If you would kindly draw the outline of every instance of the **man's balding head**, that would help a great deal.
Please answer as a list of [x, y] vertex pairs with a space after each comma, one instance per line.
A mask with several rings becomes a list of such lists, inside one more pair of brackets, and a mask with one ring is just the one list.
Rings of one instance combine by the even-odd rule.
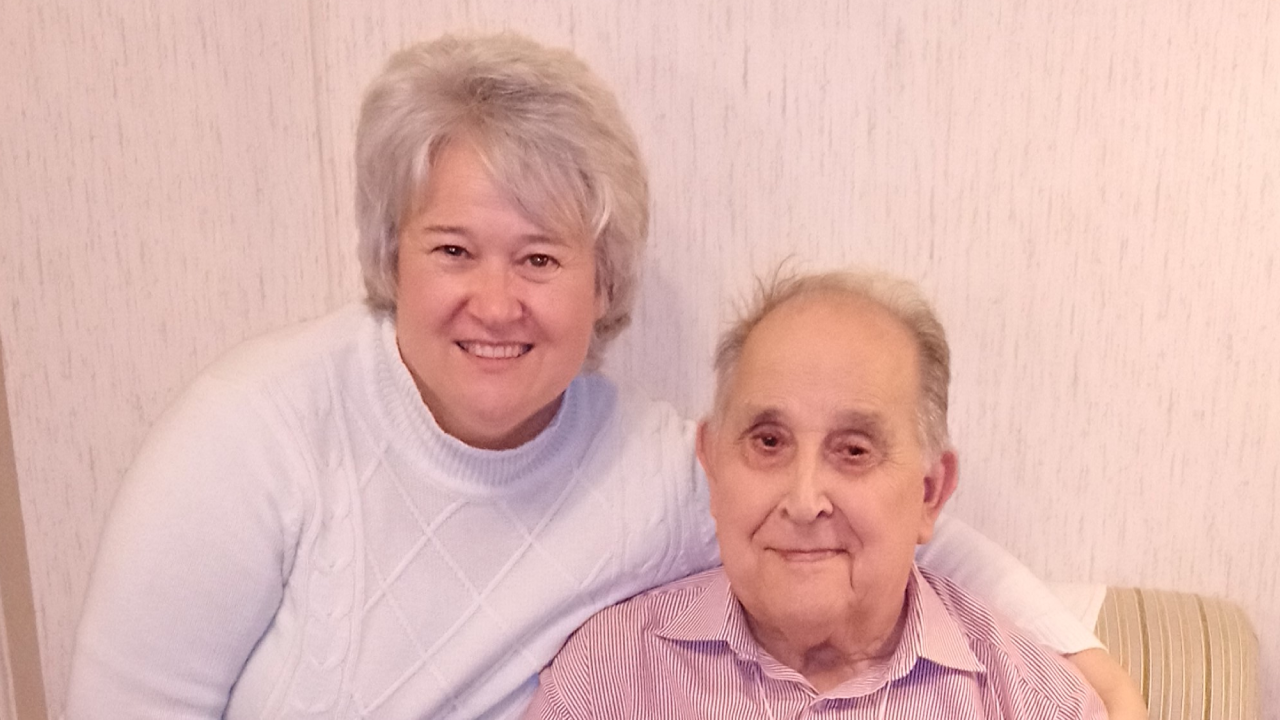
[[931, 305], [914, 283], [882, 273], [865, 271], [838, 271], [811, 275], [781, 276], [760, 284], [756, 297], [749, 308], [720, 339], [715, 355], [716, 389], [713, 416], [722, 408], [726, 387], [739, 362], [747, 337], [764, 318], [784, 305], [799, 299], [820, 295], [859, 300], [879, 307], [897, 320], [914, 338], [919, 362], [920, 404], [918, 410], [921, 439], [933, 457], [949, 447], [947, 423], [950, 370], [950, 352], [945, 332]]

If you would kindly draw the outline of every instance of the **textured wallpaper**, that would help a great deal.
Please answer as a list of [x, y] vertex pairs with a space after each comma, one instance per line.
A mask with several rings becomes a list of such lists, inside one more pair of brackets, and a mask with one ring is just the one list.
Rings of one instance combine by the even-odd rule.
[[60, 709], [72, 639], [96, 539], [119, 479], [150, 424], [202, 366], [238, 340], [359, 298], [351, 203], [353, 131], [360, 93], [392, 48], [448, 30], [512, 28], [576, 50], [615, 88], [649, 160], [654, 197], [653, 229], [636, 323], [611, 350], [607, 370], [696, 415], [710, 397], [710, 348], [753, 277], [788, 257], [797, 268], [855, 264], [884, 267], [920, 280], [937, 302], [955, 352], [952, 428], [961, 456], [961, 488], [953, 509], [1049, 578], [1188, 590], [1230, 598], [1247, 609], [1261, 637], [1268, 719], [1280, 719], [1280, 368], [1280, 12], [1266, 0], [1092, 2], [916, 0], [714, 3], [662, 0], [490, 2], [122, 3], [16, 0], [0, 28], [0, 326], [49, 706]]

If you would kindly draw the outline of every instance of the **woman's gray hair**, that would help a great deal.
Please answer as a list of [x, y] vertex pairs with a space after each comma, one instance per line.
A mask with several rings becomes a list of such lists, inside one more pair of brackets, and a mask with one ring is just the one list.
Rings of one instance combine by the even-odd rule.
[[639, 272], [638, 259], [648, 231], [648, 177], [633, 134], [612, 94], [584, 63], [567, 50], [546, 47], [521, 36], [509, 33], [472, 37], [446, 36], [396, 52], [365, 93], [356, 139], [356, 207], [359, 229], [359, 254], [369, 303], [375, 307], [395, 311], [399, 226], [413, 210], [430, 177], [432, 163], [447, 143], [464, 140], [474, 146], [498, 186], [536, 223], [553, 232], [585, 236], [594, 242], [597, 292], [606, 300], [606, 312], [595, 324], [586, 367], [598, 366], [604, 346], [629, 324]]
[[915, 341], [919, 357], [920, 406], [917, 410], [919, 438], [931, 463], [950, 446], [947, 422], [950, 370], [950, 352], [944, 329], [930, 304], [915, 283], [883, 273], [866, 271], [842, 271], [805, 275], [787, 275], [779, 271], [771, 279], [759, 281], [755, 299], [743, 314], [719, 340], [715, 357], [716, 386], [714, 412], [717, 417], [724, 412], [728, 389], [749, 335], [763, 319], [782, 306], [798, 299], [826, 295], [865, 301], [884, 309], [907, 329]]

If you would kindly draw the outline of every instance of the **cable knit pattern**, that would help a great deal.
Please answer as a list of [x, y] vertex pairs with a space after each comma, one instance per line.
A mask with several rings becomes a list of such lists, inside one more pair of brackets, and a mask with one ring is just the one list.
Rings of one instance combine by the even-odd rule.
[[[243, 345], [203, 373], [156, 426], [123, 483], [106, 526], [77, 639], [66, 718], [86, 718], [494, 718], [518, 715], [536, 688], [536, 676], [572, 631], [601, 607], [714, 564], [716, 555], [705, 490], [693, 453], [693, 426], [667, 405], [629, 396], [598, 375], [579, 376], [569, 387], [553, 423], [531, 442], [509, 451], [478, 450], [440, 431], [398, 355], [391, 318], [358, 305]], [[944, 573], [977, 565], [1001, 580], [1029, 573], [1000, 550], [981, 547], [981, 536], [954, 522], [937, 533], [934, 569]], [[1030, 606], [1036, 619], [1052, 615], [1056, 602], [996, 597], [1002, 609]]]

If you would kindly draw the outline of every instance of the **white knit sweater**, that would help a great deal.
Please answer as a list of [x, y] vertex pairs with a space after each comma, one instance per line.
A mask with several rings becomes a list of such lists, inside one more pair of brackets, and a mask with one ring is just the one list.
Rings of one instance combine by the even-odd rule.
[[[715, 543], [702, 479], [692, 450], [693, 426], [667, 405], [629, 396], [598, 375], [574, 380], [552, 425], [529, 444], [504, 452], [467, 447], [439, 430], [398, 355], [391, 318], [355, 304], [327, 317], [248, 343], [207, 370], [157, 425], [121, 486], [102, 539], [74, 655], [66, 718], [502, 718], [519, 712], [534, 690], [537, 674], [572, 630], [602, 606], [715, 564]], [[924, 560], [937, 571], [976, 578], [997, 594], [972, 587], [1063, 651], [1081, 649], [1092, 640], [1018, 564], [970, 529], [945, 522]]]

